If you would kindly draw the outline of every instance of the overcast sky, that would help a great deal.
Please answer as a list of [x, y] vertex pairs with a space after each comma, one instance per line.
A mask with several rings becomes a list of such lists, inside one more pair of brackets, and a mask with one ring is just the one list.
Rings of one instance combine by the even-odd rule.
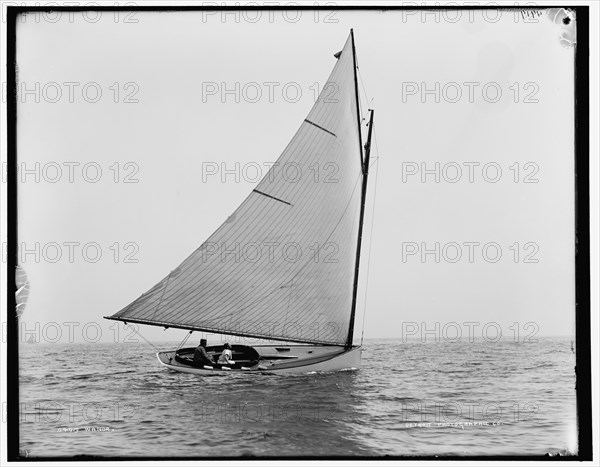
[[[19, 244], [32, 252], [21, 259], [32, 287], [23, 320], [31, 330], [38, 321], [42, 340], [57, 334], [49, 323], [58, 323], [66, 343], [70, 326], [80, 342], [84, 325], [92, 341], [97, 323], [102, 329], [102, 341], [114, 341], [114, 322], [104, 320], [149, 289], [191, 253], [228, 217], [258, 182], [255, 170], [275, 161], [308, 113], [350, 31], [354, 27], [360, 74], [375, 113], [376, 143], [371, 156], [379, 157], [366, 318], [365, 337], [421, 337], [424, 325], [442, 338], [455, 336], [457, 331], [481, 337], [484, 326], [492, 339], [499, 328], [504, 338], [522, 341], [526, 335], [572, 335], [574, 328], [574, 133], [573, 117], [575, 21], [565, 27], [561, 10], [523, 15], [519, 10], [460, 12], [355, 11], [246, 12], [242, 15], [194, 12], [135, 13], [46, 16], [28, 15], [18, 26], [18, 70], [21, 89], [18, 110], [18, 163], [31, 171], [19, 185]], [[359, 312], [356, 335], [360, 336], [374, 191], [369, 196]], [[140, 331], [150, 339], [178, 339], [186, 333], [145, 326]], [[233, 172], [221, 180], [223, 167]], [[375, 187], [375, 165], [369, 181]]]

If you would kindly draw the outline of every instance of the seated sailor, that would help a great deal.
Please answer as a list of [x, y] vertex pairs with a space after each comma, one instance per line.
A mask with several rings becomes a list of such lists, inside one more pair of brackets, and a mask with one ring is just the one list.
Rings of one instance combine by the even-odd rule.
[[225, 343], [224, 347], [225, 347], [218, 360], [218, 363], [223, 364], [233, 364], [234, 362], [232, 359], [232, 348], [230, 344], [229, 343]]
[[193, 361], [195, 365], [200, 366], [208, 365], [212, 365], [215, 363], [212, 357], [207, 353], [206, 348], [207, 343], [206, 339], [201, 339], [199, 346], [195, 349], [194, 353], [194, 357]]

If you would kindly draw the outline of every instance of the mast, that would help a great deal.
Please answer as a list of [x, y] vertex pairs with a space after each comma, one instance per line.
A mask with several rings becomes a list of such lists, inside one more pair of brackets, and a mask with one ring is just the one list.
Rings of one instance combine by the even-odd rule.
[[[356, 109], [358, 130], [359, 142], [359, 146], [361, 161], [361, 165], [364, 165], [363, 157], [363, 150], [362, 137], [361, 126], [360, 107], [359, 92], [358, 87], [357, 66], [355, 46], [353, 30], [352, 28], [350, 32], [351, 36], [353, 59], [354, 82], [356, 105]], [[363, 174], [364, 172], [364, 166], [363, 167]]]
[[357, 73], [356, 56], [353, 31], [351, 28], [352, 48], [353, 52], [355, 92], [357, 105], [357, 117], [362, 170], [363, 175], [361, 197], [361, 201], [359, 225], [355, 266], [355, 272], [353, 289], [352, 304], [348, 334], [345, 347], [348, 349], [352, 347], [357, 299], [360, 259], [362, 235], [367, 188], [371, 141], [374, 115], [374, 110], [370, 108], [370, 115], [369, 128], [367, 142], [364, 147], [365, 150], [364, 161], [362, 155], [362, 136], [361, 132]]

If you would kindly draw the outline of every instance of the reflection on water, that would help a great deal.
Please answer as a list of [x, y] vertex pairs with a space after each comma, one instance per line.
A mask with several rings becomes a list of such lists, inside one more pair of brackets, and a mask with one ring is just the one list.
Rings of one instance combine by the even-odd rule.
[[[142, 344], [23, 345], [20, 358], [21, 448], [29, 457], [66, 455], [143, 456], [354, 456], [546, 454], [576, 450], [574, 357], [569, 340], [540, 339], [535, 343], [491, 342], [459, 343], [402, 343], [392, 340], [366, 340], [362, 370], [322, 374], [285, 375], [233, 374], [213, 378], [172, 372], [159, 366], [150, 347]], [[172, 348], [172, 344], [164, 343], [162, 349]]]

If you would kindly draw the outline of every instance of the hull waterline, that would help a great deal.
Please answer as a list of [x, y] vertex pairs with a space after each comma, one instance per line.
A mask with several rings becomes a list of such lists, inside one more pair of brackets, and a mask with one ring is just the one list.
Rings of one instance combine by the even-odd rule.
[[340, 347], [314, 346], [254, 346], [261, 357], [258, 365], [249, 368], [239, 369], [220, 368], [208, 366], [200, 368], [182, 363], [175, 358], [175, 351], [160, 352], [156, 354], [159, 361], [162, 365], [172, 370], [186, 373], [202, 375], [225, 375], [233, 373], [264, 373], [293, 374], [313, 372], [330, 372], [360, 368], [362, 347], [357, 346], [347, 350]]

